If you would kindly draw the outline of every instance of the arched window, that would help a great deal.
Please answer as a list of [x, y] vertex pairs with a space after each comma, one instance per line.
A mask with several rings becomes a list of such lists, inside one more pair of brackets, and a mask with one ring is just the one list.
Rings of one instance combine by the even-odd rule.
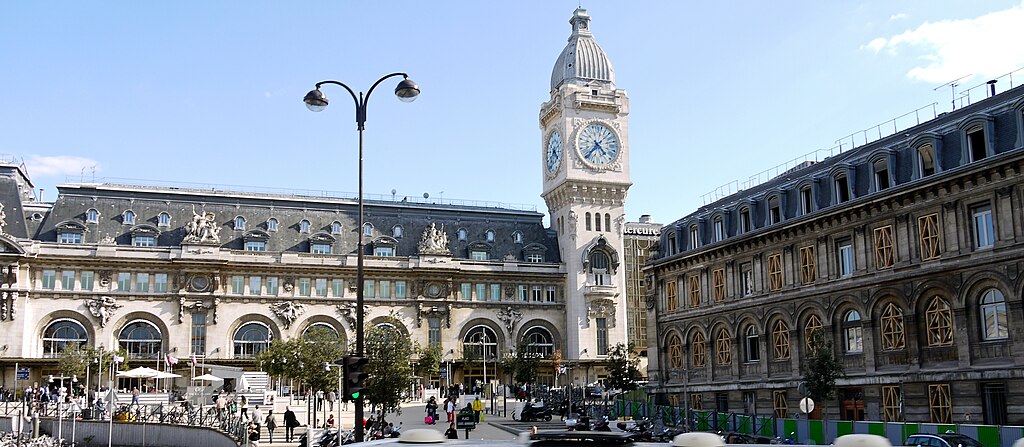
[[50, 323], [43, 331], [43, 356], [47, 358], [56, 357], [66, 349], [85, 345], [88, 341], [88, 336], [86, 330], [81, 324], [74, 320], [68, 319], [61, 319]]
[[903, 311], [899, 306], [894, 303], [888, 303], [885, 307], [880, 318], [881, 322], [881, 347], [883, 351], [891, 351], [900, 350], [905, 348], [905, 333], [903, 319]]
[[589, 258], [590, 270], [592, 274], [594, 285], [611, 285], [611, 279], [610, 258], [606, 252], [599, 250], [593, 250], [590, 254]]
[[610, 222], [611, 222], [610, 218], [610, 214], [605, 213], [604, 217], [605, 229], [606, 232], [611, 232], [611, 227]]
[[322, 331], [329, 335], [327, 337], [334, 339], [341, 339], [338, 330], [333, 326], [327, 323], [322, 322], [318, 322], [312, 324], [305, 329], [302, 334], [302, 338], [308, 338], [312, 332], [317, 331]]
[[403, 227], [399, 225], [397, 225], [392, 228], [392, 236], [396, 239], [401, 239], [403, 235]]
[[234, 229], [237, 231], [243, 231], [245, 230], [246, 222], [245, 218], [241, 216], [237, 216], [234, 220]]
[[464, 228], [460, 228], [457, 233], [458, 237], [459, 242], [465, 242], [467, 239], [467, 230]]
[[805, 353], [809, 355], [813, 355], [814, 351], [813, 341], [816, 335], [822, 331], [822, 323], [820, 319], [817, 315], [811, 314], [804, 326], [804, 343]]
[[485, 234], [485, 238], [487, 243], [493, 243], [495, 239], [495, 232], [492, 230], [487, 230]]
[[669, 367], [672, 369], [683, 369], [683, 356], [682, 343], [680, 337], [674, 333], [669, 339], [668, 347]]
[[122, 213], [123, 224], [131, 225], [135, 224], [135, 213], [131, 210], [127, 210]]
[[364, 223], [363, 228], [363, 235], [368, 236], [372, 236], [373, 232], [373, 225], [367, 222], [368, 223]]
[[587, 231], [591, 231], [592, 229], [591, 217], [591, 213], [587, 212], [586, 214], [585, 212], [585, 228]]
[[844, 320], [842, 325], [844, 337], [844, 346], [847, 353], [863, 353], [863, 344], [861, 320], [860, 314], [855, 310], [850, 310], [845, 315]]
[[694, 332], [691, 343], [691, 363], [693, 367], [703, 368], [707, 365], [706, 338], [702, 332]]
[[310, 231], [311, 225], [309, 221], [304, 219], [300, 221], [299, 225], [299, 229], [300, 233], [309, 233]]
[[269, 218], [267, 221], [267, 227], [268, 231], [274, 232], [278, 231], [279, 223], [279, 221], [275, 218]]
[[998, 289], [989, 289], [984, 292], [980, 301], [980, 310], [983, 339], [987, 340], [1004, 339], [1008, 338], [1008, 328], [1006, 302], [1002, 293]]
[[271, 340], [271, 333], [269, 327], [261, 323], [254, 322], [250, 322], [241, 326], [236, 332], [233, 339], [234, 343], [234, 358], [254, 358], [258, 353], [262, 352], [268, 348]]
[[926, 177], [936, 173], [935, 153], [933, 144], [923, 144], [917, 148], [917, 165], [919, 177]]
[[744, 338], [746, 361], [749, 362], [756, 362], [760, 360], [759, 341], [758, 342], [759, 335], [754, 325], [749, 325], [745, 331]]
[[99, 215], [99, 214], [98, 210], [94, 209], [89, 209], [86, 213], [86, 222], [89, 223], [98, 223]]
[[529, 353], [544, 358], [551, 358], [554, 349], [553, 338], [548, 330], [539, 326], [528, 329], [524, 336], [524, 341]]
[[393, 324], [388, 322], [383, 322], [376, 324], [374, 327], [378, 329], [383, 329], [385, 330], [399, 332], [398, 328]]
[[522, 233], [518, 231], [514, 231], [512, 237], [513, 235], [513, 240], [515, 244], [522, 244], [523, 242], [523, 233]]
[[945, 300], [937, 296], [931, 299], [926, 310], [925, 316], [927, 331], [927, 347], [953, 346], [953, 324], [951, 308]]
[[333, 221], [331, 225], [331, 233], [336, 235], [342, 233], [342, 226], [340, 222], [336, 221]]
[[169, 214], [165, 212], [161, 212], [158, 216], [158, 225], [164, 227], [170, 226], [170, 224], [171, 218]]
[[722, 366], [731, 364], [731, 338], [727, 330], [723, 328], [718, 331], [716, 339], [716, 350], [717, 364]]
[[465, 358], [469, 360], [483, 358], [482, 354], [486, 354], [486, 359], [496, 359], [498, 350], [498, 340], [494, 331], [487, 326], [479, 325], [470, 329], [464, 339], [463, 350]]
[[780, 320], [776, 320], [772, 327], [772, 333], [773, 355], [774, 360], [785, 360], [790, 358], [790, 338], [788, 325], [781, 319]]
[[143, 320], [136, 320], [125, 326], [121, 331], [118, 337], [120, 348], [126, 351], [129, 358], [140, 359], [153, 359], [157, 358], [162, 350], [162, 337], [160, 331], [150, 322]]

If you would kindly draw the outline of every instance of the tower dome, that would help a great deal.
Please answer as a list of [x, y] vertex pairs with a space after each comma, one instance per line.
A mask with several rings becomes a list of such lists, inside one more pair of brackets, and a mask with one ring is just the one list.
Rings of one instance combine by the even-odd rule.
[[607, 84], [610, 88], [614, 88], [614, 72], [610, 59], [594, 39], [589, 27], [590, 17], [584, 8], [577, 8], [569, 22], [572, 26], [572, 32], [567, 44], [556, 61], [551, 76], [551, 90], [556, 89], [564, 83], [568, 82], [578, 84], [597, 82]]

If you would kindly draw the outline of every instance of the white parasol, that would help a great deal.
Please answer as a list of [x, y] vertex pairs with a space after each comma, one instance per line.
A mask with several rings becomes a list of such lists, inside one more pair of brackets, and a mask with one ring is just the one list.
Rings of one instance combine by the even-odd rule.
[[125, 371], [119, 371], [117, 374], [118, 377], [133, 378], [155, 378], [162, 373], [151, 368], [144, 367], [140, 367], [131, 370]]
[[221, 381], [225, 380], [219, 377], [218, 377], [211, 374], [202, 374], [204, 375], [197, 376], [192, 378], [193, 381]]

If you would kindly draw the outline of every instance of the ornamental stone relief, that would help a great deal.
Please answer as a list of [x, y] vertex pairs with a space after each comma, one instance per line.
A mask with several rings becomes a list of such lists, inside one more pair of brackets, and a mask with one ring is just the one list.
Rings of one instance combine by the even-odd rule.
[[216, 221], [215, 214], [211, 212], [197, 213], [193, 205], [193, 218], [184, 226], [187, 233], [182, 243], [213, 244], [220, 244], [219, 234], [220, 228]]
[[451, 304], [441, 305], [426, 305], [422, 303], [418, 303], [416, 325], [419, 329], [422, 325], [422, 320], [425, 318], [441, 318], [445, 323], [445, 327], [449, 329], [451, 328], [451, 320], [452, 306]]
[[90, 313], [91, 314], [98, 319], [101, 328], [106, 326], [115, 311], [124, 306], [117, 304], [115, 298], [108, 296], [102, 296], [97, 299], [86, 299], [85, 304]]
[[523, 317], [522, 313], [514, 309], [510, 305], [504, 309], [497, 312], [497, 317], [505, 326], [509, 334], [513, 334], [515, 326], [521, 321]]
[[616, 306], [614, 301], [610, 299], [599, 299], [591, 302], [588, 306], [588, 326], [589, 324], [589, 320], [599, 318], [606, 318], [606, 323], [608, 328], [614, 328], [615, 326]]
[[302, 314], [305, 312], [305, 306], [301, 304], [297, 304], [291, 301], [286, 301], [284, 302], [276, 303], [269, 305], [270, 309], [284, 324], [285, 329], [289, 329], [291, 324]]
[[417, 246], [418, 254], [446, 255], [450, 256], [451, 252], [448, 245], [449, 241], [444, 229], [443, 223], [439, 229], [432, 222], [430, 226], [425, 229]]

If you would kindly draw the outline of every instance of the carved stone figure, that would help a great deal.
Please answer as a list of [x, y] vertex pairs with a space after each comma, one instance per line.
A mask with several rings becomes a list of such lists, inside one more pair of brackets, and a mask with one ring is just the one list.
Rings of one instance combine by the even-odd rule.
[[4, 211], [4, 206], [1, 202], [0, 205], [0, 234], [5, 234], [5, 232], [4, 228], [7, 224], [5, 218], [6, 220], [6, 215]]
[[522, 313], [514, 309], [510, 305], [504, 309], [497, 312], [497, 317], [499, 321], [503, 322], [509, 334], [512, 334], [515, 327], [522, 319], [523, 317]]
[[288, 329], [293, 322], [305, 311], [304, 305], [295, 303], [291, 301], [284, 301], [286, 302], [275, 303], [270, 305], [271, 311], [281, 319], [286, 329]]
[[205, 212], [202, 214], [196, 213], [194, 205], [193, 208], [193, 219], [187, 223], [185, 227], [187, 234], [183, 241], [187, 243], [212, 244], [216, 244], [220, 243], [219, 234], [220, 229], [216, 222], [215, 214], [211, 212]]
[[588, 305], [588, 325], [590, 319], [601, 318], [606, 318], [606, 323], [608, 328], [615, 328], [615, 320], [616, 310], [615, 302], [609, 299], [599, 299], [592, 302]]
[[578, 214], [574, 211], [570, 210], [568, 215], [570, 232], [569, 233], [571, 238], [575, 240], [577, 230]]
[[419, 254], [451, 255], [448, 243], [448, 238], [444, 230], [443, 223], [439, 229], [432, 222], [429, 227], [425, 229], [417, 246]]
[[450, 304], [443, 306], [432, 305], [430, 306], [420, 303], [418, 305], [416, 322], [417, 328], [422, 327], [422, 320], [425, 318], [435, 317], [444, 319], [447, 328], [451, 328], [450, 320], [452, 305]]
[[355, 330], [356, 322], [355, 304], [351, 302], [345, 302], [335, 306], [336, 313], [346, 321], [348, 325], [351, 330]]
[[98, 319], [101, 327], [105, 327], [115, 311], [124, 306], [117, 304], [115, 298], [108, 296], [102, 296], [97, 299], [86, 299], [85, 304], [92, 315]]

